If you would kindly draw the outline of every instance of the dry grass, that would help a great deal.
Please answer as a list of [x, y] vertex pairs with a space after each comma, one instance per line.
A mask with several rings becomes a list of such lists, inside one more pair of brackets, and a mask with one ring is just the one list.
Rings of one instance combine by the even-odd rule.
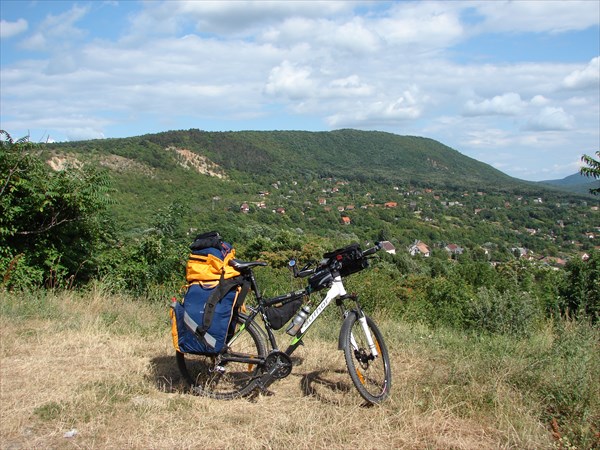
[[[330, 330], [317, 330], [294, 355], [294, 370], [289, 377], [272, 385], [270, 393], [226, 402], [192, 396], [183, 392], [170, 341], [166, 307], [93, 293], [85, 297], [72, 294], [51, 295], [43, 299], [45, 315], [25, 314], [17, 299], [0, 295], [3, 306], [0, 325], [1, 348], [0, 445], [1, 449], [38, 448], [168, 449], [173, 448], [358, 448], [365, 449], [406, 448], [413, 449], [552, 448], [550, 431], [535, 419], [520, 396], [503, 383], [501, 373], [489, 373], [489, 383], [470, 382], [463, 385], [449, 384], [447, 355], [420, 333], [389, 322], [382, 328], [390, 346], [393, 365], [393, 387], [391, 399], [381, 406], [365, 407], [346, 373], [342, 354], [336, 348], [337, 343], [323, 338]], [[399, 343], [408, 332], [415, 338], [409, 342]], [[74, 437], [64, 437], [72, 429], [78, 430]], [[465, 357], [466, 378], [470, 364]]]

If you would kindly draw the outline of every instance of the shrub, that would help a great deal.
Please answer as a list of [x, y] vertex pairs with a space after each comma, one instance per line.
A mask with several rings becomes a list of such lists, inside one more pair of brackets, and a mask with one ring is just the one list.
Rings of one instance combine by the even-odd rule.
[[501, 292], [494, 288], [481, 287], [466, 305], [464, 328], [474, 331], [505, 334], [524, 335], [529, 333], [541, 318], [541, 312], [536, 300], [528, 293], [512, 290]]
[[587, 261], [578, 260], [578, 259], [571, 261], [566, 268], [567, 273], [565, 285], [562, 287], [561, 291], [564, 302], [562, 306], [563, 313], [578, 316], [587, 317], [595, 324], [600, 318], [600, 252], [594, 250]]

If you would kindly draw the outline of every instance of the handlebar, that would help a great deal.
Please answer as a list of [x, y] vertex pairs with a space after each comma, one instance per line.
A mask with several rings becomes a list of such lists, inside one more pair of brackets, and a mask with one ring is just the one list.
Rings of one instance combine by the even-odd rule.
[[[294, 259], [292, 259], [289, 264], [293, 272], [294, 278], [304, 278], [309, 276], [315, 273], [318, 267], [311, 267], [312, 264], [316, 264], [314, 262], [306, 265], [301, 269], [299, 270]], [[374, 254], [383, 248], [383, 243], [377, 242], [375, 246], [368, 249], [362, 251], [362, 256], [367, 257]]]
[[375, 246], [366, 250], [362, 251], [362, 255], [365, 256], [369, 256], [375, 253], [380, 250], [383, 246], [382, 243], [378, 242], [377, 242]]

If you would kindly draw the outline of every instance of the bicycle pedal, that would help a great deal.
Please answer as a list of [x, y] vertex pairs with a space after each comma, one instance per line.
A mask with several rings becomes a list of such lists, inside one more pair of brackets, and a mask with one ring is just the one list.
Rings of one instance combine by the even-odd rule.
[[213, 368], [209, 369], [210, 372], [215, 373], [224, 374], [226, 370], [225, 367], [224, 367], [220, 365], [217, 365]]

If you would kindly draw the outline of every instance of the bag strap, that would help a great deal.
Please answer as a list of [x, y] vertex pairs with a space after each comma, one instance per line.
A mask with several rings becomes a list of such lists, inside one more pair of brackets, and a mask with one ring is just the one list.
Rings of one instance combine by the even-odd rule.
[[222, 273], [221, 279], [218, 285], [211, 293], [206, 302], [203, 317], [203, 323], [194, 328], [196, 334], [206, 340], [207, 332], [212, 322], [216, 305], [227, 293], [236, 287], [241, 286], [240, 294], [239, 292], [234, 309], [242, 305], [250, 286], [250, 283], [242, 277], [234, 277], [224, 281]]

